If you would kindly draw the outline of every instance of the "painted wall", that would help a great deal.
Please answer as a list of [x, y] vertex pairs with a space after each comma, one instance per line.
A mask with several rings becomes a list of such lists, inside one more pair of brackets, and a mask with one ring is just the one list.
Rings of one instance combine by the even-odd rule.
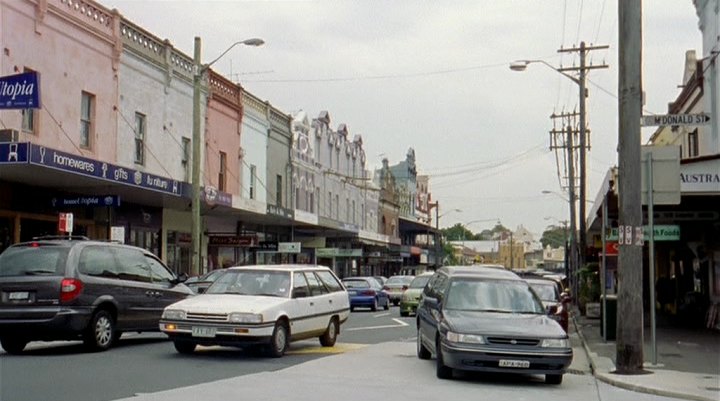
[[[27, 68], [39, 72], [41, 81], [41, 109], [36, 110], [36, 134], [20, 133], [20, 140], [40, 144], [67, 152], [95, 159], [114, 161], [116, 157], [117, 116], [113, 109], [117, 103], [118, 95], [117, 71], [120, 45], [116, 40], [120, 17], [112, 11], [92, 1], [84, 1], [82, 11], [60, 0], [29, 1], [25, 0], [0, 0], [0, 40], [3, 50], [0, 56], [0, 75], [10, 75], [23, 72]], [[89, 148], [80, 148], [81, 91], [89, 92], [95, 96], [95, 108], [93, 118], [93, 131]], [[21, 130], [21, 112], [17, 110], [0, 111], [0, 118], [7, 128]]]
[[[277, 109], [269, 106], [268, 109], [268, 120], [270, 124], [270, 128], [268, 132], [267, 163], [267, 203], [288, 208], [293, 208], [291, 200], [291, 194], [292, 184], [291, 180], [292, 174], [292, 168], [290, 158], [290, 151], [292, 144], [292, 135], [290, 131], [291, 117]], [[278, 175], [280, 178], [280, 185], [281, 189], [280, 198], [277, 197]]]
[[292, 149], [291, 153], [292, 171], [292, 179], [291, 177], [294, 209], [318, 215], [318, 210], [320, 189], [317, 183], [320, 176], [320, 169], [316, 164], [315, 153], [316, 141], [320, 140], [322, 133], [318, 121], [311, 122], [305, 111], [299, 111], [293, 115], [291, 124], [292, 128]]
[[[192, 59], [176, 50], [169, 44], [155, 37], [129, 21], [123, 20], [120, 25], [123, 44], [119, 73], [120, 98], [117, 125], [117, 162], [122, 165], [145, 172], [188, 182], [192, 169], [183, 163], [183, 137], [192, 139], [192, 76], [187, 64], [192, 65]], [[135, 163], [135, 148], [136, 112], [145, 115], [146, 123], [144, 164]], [[187, 162], [191, 166], [192, 153], [190, 150]], [[181, 63], [171, 61], [180, 59]], [[201, 112], [204, 116], [204, 106]]]
[[250, 198], [249, 190], [251, 181], [250, 172], [250, 166], [254, 165], [256, 169], [255, 184], [255, 193], [253, 199], [267, 204], [267, 154], [269, 122], [267, 120], [267, 105], [258, 98], [243, 89], [242, 99], [243, 109], [241, 144], [242, 149], [240, 166], [242, 179], [241, 196], [245, 198]]
[[223, 191], [237, 196], [241, 196], [241, 173], [240, 160], [242, 108], [241, 91], [238, 85], [211, 71], [209, 79], [210, 85], [210, 97], [208, 98], [207, 111], [205, 170], [208, 184], [220, 189], [219, 175], [220, 169], [220, 152], [225, 152], [226, 159], [225, 187]]
[[712, 115], [709, 128], [703, 141], [709, 154], [720, 154], [720, 119], [720, 79], [718, 66], [720, 62], [718, 58], [720, 53], [720, 0], [694, 0], [699, 20], [699, 27], [702, 33], [703, 41], [703, 67], [705, 79], [704, 98], [705, 109]]

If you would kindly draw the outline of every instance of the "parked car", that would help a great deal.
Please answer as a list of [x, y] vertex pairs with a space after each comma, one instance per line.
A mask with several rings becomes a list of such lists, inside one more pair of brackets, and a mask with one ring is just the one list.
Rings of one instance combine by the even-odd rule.
[[373, 276], [379, 283], [382, 286], [388, 280], [387, 277], [383, 276]]
[[0, 256], [0, 343], [5, 351], [12, 354], [21, 353], [29, 341], [83, 340], [88, 349], [101, 351], [110, 348], [124, 332], [158, 331], [158, 323], [164, 307], [194, 293], [182, 283], [184, 277], [177, 278], [155, 255], [143, 249], [114, 243], [93, 241], [82, 238], [45, 237], [9, 246]]
[[399, 304], [402, 298], [402, 294], [409, 288], [410, 283], [414, 278], [416, 276], [408, 275], [396, 275], [398, 276], [393, 276], [388, 279], [383, 286], [383, 290], [388, 293], [391, 302], [396, 306]]
[[432, 272], [426, 272], [417, 276], [411, 281], [407, 290], [403, 293], [400, 305], [400, 316], [405, 317], [412, 313], [416, 313], [417, 307], [423, 292], [425, 286], [434, 273]]
[[559, 285], [555, 280], [543, 278], [525, 278], [525, 279], [541, 300], [550, 317], [557, 321], [566, 332], [568, 331], [569, 317], [567, 305], [562, 298]]
[[184, 354], [192, 353], [198, 345], [216, 345], [263, 348], [270, 357], [281, 357], [286, 351], [290, 342], [315, 337], [319, 338], [321, 345], [328, 347], [334, 346], [342, 324], [348, 319], [350, 309], [347, 291], [329, 268], [321, 266], [297, 265], [270, 265], [266, 266], [245, 266], [228, 268], [204, 293], [168, 306], [165, 310], [158, 326], [172, 340], [177, 351]]
[[558, 323], [547, 316], [540, 300], [525, 281], [510, 271], [476, 266], [457, 266], [440, 268], [426, 285], [417, 313], [417, 354], [420, 359], [430, 359], [433, 354], [436, 358], [436, 376], [442, 379], [452, 379], [453, 369], [479, 371], [530, 374], [544, 374], [547, 383], [560, 384], [573, 356], [568, 336]]
[[201, 293], [205, 292], [208, 287], [219, 277], [227, 270], [224, 269], [217, 269], [208, 272], [200, 276], [190, 277], [185, 283], [193, 292], [197, 293]]
[[351, 277], [343, 279], [343, 283], [347, 289], [349, 295], [351, 311], [359, 307], [369, 307], [372, 311], [376, 311], [380, 307], [389, 310], [390, 301], [387, 293], [384, 291], [375, 278], [371, 277]]

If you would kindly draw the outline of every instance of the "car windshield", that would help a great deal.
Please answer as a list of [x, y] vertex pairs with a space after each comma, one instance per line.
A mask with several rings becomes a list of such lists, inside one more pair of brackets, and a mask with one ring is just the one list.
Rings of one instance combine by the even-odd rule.
[[385, 285], [396, 285], [400, 286], [409, 284], [412, 281], [413, 277], [411, 276], [394, 276], [390, 278], [386, 281]]
[[419, 276], [414, 278], [410, 284], [409, 288], [424, 288], [427, 283], [432, 276], [431, 275], [427, 275], [425, 276]]
[[369, 283], [365, 280], [344, 280], [343, 283], [344, 284], [346, 288], [368, 288], [370, 287]]
[[530, 285], [532, 288], [540, 298], [541, 300], [546, 301], [557, 301], [559, 298], [559, 294], [557, 294], [557, 288], [554, 284], [550, 283], [548, 284], [531, 282]]
[[544, 312], [542, 304], [526, 282], [518, 280], [478, 279], [456, 279], [451, 281], [444, 308], [450, 310], [478, 311], [512, 313], [543, 314]]
[[204, 292], [207, 294], [224, 294], [265, 296], [286, 297], [290, 297], [290, 273], [285, 271], [240, 270], [228, 270], [214, 281], [212, 285]]
[[0, 255], [0, 276], [42, 275], [62, 275], [65, 262], [69, 249], [68, 247], [55, 245], [33, 243], [28, 245], [14, 246], [7, 249]]

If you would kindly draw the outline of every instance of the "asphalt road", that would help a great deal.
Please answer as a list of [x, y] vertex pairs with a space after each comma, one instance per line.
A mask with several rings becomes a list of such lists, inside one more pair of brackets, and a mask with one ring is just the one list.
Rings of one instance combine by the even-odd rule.
[[220, 347], [201, 347], [192, 355], [180, 355], [162, 333], [125, 334], [116, 347], [102, 353], [86, 353], [79, 342], [30, 343], [24, 355], [14, 356], [0, 351], [0, 401], [52, 400], [57, 401], [96, 401], [123, 398], [142, 393], [151, 393], [261, 372], [273, 372], [329, 355], [359, 348], [364, 345], [392, 341], [407, 341], [415, 337], [414, 318], [399, 318], [398, 307], [385, 311], [356, 310], [342, 327], [336, 347], [323, 349], [316, 340], [293, 343], [287, 355], [278, 359], [261, 357], [236, 348]]

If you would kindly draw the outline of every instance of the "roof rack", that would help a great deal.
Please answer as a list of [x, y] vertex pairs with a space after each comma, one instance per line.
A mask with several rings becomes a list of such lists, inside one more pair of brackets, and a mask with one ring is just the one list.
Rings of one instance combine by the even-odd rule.
[[45, 235], [43, 236], [34, 237], [31, 239], [36, 240], [90, 240], [88, 237], [80, 235]]

